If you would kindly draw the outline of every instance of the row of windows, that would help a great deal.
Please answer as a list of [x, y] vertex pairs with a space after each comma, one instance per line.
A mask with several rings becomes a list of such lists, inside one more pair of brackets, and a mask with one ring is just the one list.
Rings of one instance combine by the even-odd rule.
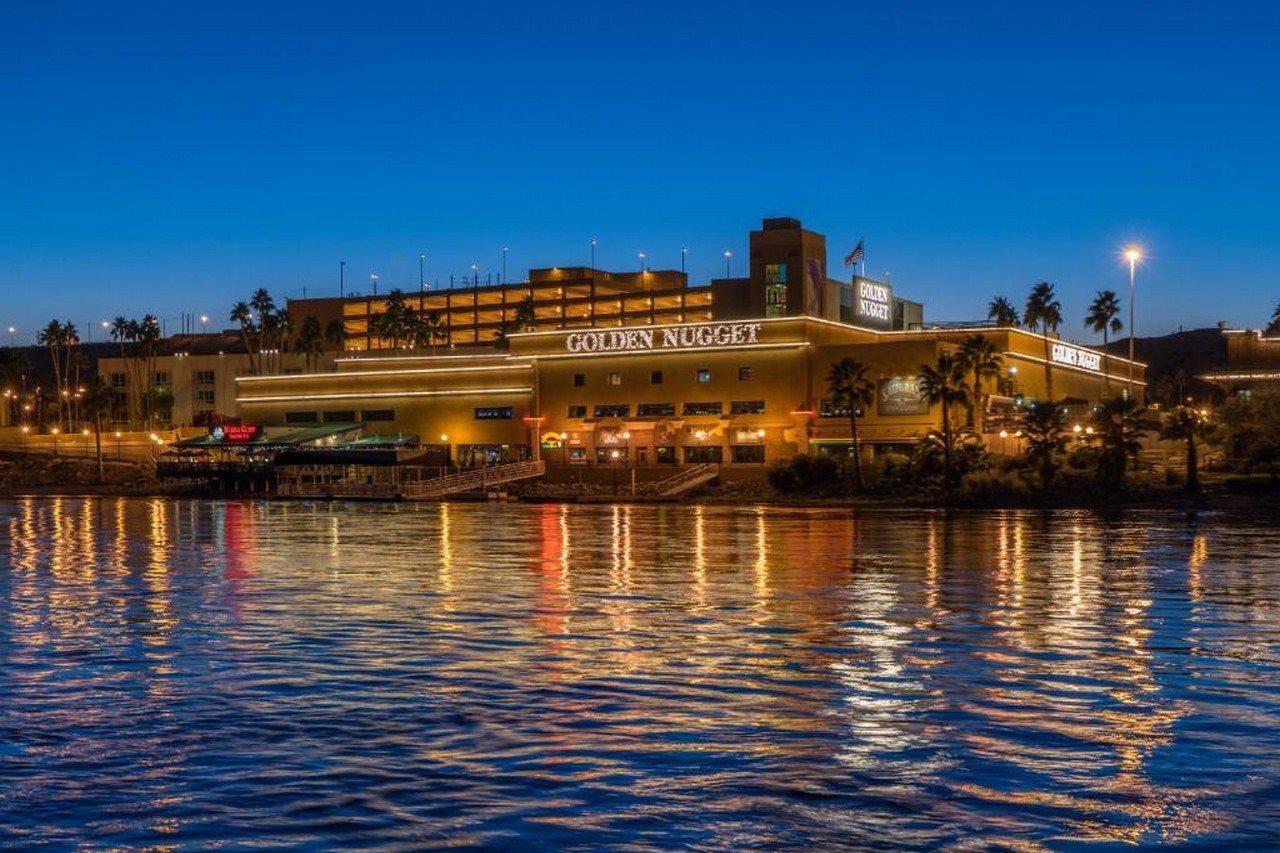
[[[199, 370], [192, 373], [194, 385], [213, 385], [216, 381], [216, 370]], [[127, 374], [123, 372], [110, 372], [109, 377], [109, 385], [114, 388], [122, 388], [127, 386]], [[172, 384], [172, 374], [167, 371], [159, 371], [154, 374], [154, 385], [167, 387]]]
[[[723, 447], [719, 445], [700, 446], [687, 446], [683, 448], [684, 461], [688, 464], [723, 463]], [[732, 445], [730, 449], [731, 461], [735, 463], [763, 463], [765, 459], [765, 448], [761, 445]], [[630, 460], [629, 448], [597, 448], [595, 455], [597, 464], [627, 464]], [[676, 464], [678, 448], [672, 446], [658, 446], [653, 448], [653, 461], [659, 464]], [[587, 448], [572, 447], [567, 449], [566, 459], [572, 463], [586, 463], [588, 459]], [[649, 461], [649, 448], [636, 448], [637, 462], [646, 465]]]
[[[754, 376], [753, 368], [749, 366], [740, 366], [737, 373], [739, 381], [751, 381]], [[712, 381], [712, 373], [710, 369], [700, 368], [695, 371], [696, 382], [705, 383]], [[606, 372], [606, 384], [612, 386], [618, 386], [622, 384], [622, 372]], [[653, 370], [650, 374], [650, 384], [655, 385], [663, 384], [664, 375], [662, 370]], [[583, 373], [574, 373], [573, 378], [573, 386], [578, 387], [585, 387], [587, 383], [587, 375]]]
[[[719, 401], [685, 402], [681, 410], [683, 415], [722, 415], [724, 411], [724, 403]], [[640, 417], [669, 417], [675, 415], [676, 407], [674, 403], [641, 403], [636, 406], [636, 414]], [[632, 407], [628, 404], [603, 404], [594, 406], [592, 412], [594, 418], [625, 418], [630, 416]], [[765, 414], [765, 401], [761, 400], [731, 401], [729, 407], [731, 415], [744, 415]], [[588, 407], [584, 405], [569, 405], [567, 412], [568, 418], [587, 418]]]
[[390, 409], [384, 410], [365, 410], [358, 412], [351, 410], [307, 411], [288, 411], [284, 413], [284, 423], [289, 424], [299, 424], [332, 423], [382, 422], [393, 421], [395, 417], [395, 411]]

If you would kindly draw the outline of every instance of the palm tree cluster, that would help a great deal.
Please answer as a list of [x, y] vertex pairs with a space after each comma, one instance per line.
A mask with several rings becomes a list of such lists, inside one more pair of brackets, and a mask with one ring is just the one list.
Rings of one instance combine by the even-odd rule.
[[378, 339], [383, 348], [400, 349], [434, 348], [436, 344], [446, 339], [445, 321], [441, 311], [418, 312], [408, 306], [404, 292], [396, 288], [388, 294], [384, 310], [374, 315], [370, 321], [370, 333]]
[[126, 368], [127, 393], [127, 421], [139, 427], [150, 423], [156, 414], [163, 410], [169, 390], [156, 385], [156, 363], [163, 340], [163, 333], [158, 319], [153, 315], [146, 315], [139, 320], [118, 316], [111, 323], [110, 336], [119, 346], [121, 358]]
[[64, 323], [55, 319], [50, 321], [37, 335], [37, 341], [49, 351], [57, 394], [56, 401], [57, 421], [69, 426], [74, 417], [74, 404], [79, 398], [81, 360], [79, 350], [80, 339], [75, 325], [69, 321]]
[[249, 357], [251, 373], [260, 374], [278, 371], [280, 364], [279, 354], [287, 351], [292, 325], [287, 309], [278, 307], [269, 292], [263, 288], [258, 288], [248, 300], [236, 302], [230, 313], [230, 320], [238, 324], [242, 342]]

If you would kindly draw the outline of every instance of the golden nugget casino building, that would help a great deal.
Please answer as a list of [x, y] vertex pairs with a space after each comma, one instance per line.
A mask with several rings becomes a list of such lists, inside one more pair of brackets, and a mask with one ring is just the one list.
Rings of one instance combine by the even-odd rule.
[[[616, 314], [574, 303], [576, 313], [597, 314], [594, 323], [539, 321], [532, 330], [508, 335], [506, 351], [490, 346], [442, 347], [436, 352], [368, 350], [364, 339], [329, 372], [238, 378], [237, 404], [243, 421], [268, 425], [361, 424], [365, 435], [417, 436], [426, 454], [462, 465], [540, 458], [551, 464], [654, 466], [709, 463], [751, 467], [823, 448], [848, 449], [849, 419], [828, 401], [825, 377], [832, 363], [850, 356], [869, 366], [876, 399], [858, 422], [865, 453], [914, 444], [941, 424], [939, 408], [921, 399], [915, 383], [921, 367], [974, 333], [988, 337], [1004, 357], [1004, 371], [992, 384], [989, 422], [995, 430], [1018, 403], [1044, 398], [1046, 361], [1053, 372], [1055, 397], [1066, 397], [1080, 418], [1103, 394], [1107, 375], [1113, 394], [1129, 381], [1129, 362], [1096, 350], [1017, 329], [989, 327], [926, 328], [921, 304], [897, 297], [887, 283], [856, 277], [846, 282], [827, 277], [825, 239], [791, 219], [773, 219], [751, 234], [749, 277], [713, 280], [692, 321], [674, 308], [675, 322], [650, 322], [655, 317], [625, 313], [626, 296], [608, 295]], [[1143, 369], [1136, 365], [1133, 391], [1143, 393]]]

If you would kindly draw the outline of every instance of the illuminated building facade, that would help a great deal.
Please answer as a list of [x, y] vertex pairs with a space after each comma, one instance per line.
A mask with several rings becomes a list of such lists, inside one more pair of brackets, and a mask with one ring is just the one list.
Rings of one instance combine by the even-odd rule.
[[[1054, 395], [1075, 405], [1080, 416], [1109, 389], [1114, 394], [1127, 384], [1127, 360], [1018, 329], [876, 330], [807, 315], [693, 323], [550, 330], [513, 334], [507, 353], [359, 355], [339, 358], [334, 371], [295, 376], [242, 377], [238, 382], [239, 413], [246, 421], [267, 424], [363, 423], [366, 434], [418, 435], [426, 450], [464, 465], [533, 458], [572, 465], [761, 464], [824, 448], [848, 448], [849, 417], [829, 401], [825, 377], [832, 364], [847, 356], [865, 363], [876, 386], [876, 398], [859, 419], [859, 434], [867, 453], [912, 445], [940, 426], [941, 410], [920, 397], [916, 379], [921, 368], [974, 333], [991, 339], [1006, 366], [991, 386], [988, 424], [993, 430], [1018, 403], [1046, 397], [1045, 362], [1053, 373]], [[1134, 391], [1143, 394], [1143, 366], [1136, 365]]]
[[1200, 378], [1213, 383], [1233, 395], [1246, 396], [1258, 393], [1280, 393], [1280, 336], [1269, 336], [1259, 330], [1225, 329], [1223, 333], [1226, 345], [1226, 363], [1223, 368], [1203, 374]]
[[[451, 348], [492, 345], [502, 329], [512, 330], [519, 324], [522, 305], [533, 310], [529, 328], [536, 331], [615, 326], [642, 326], [759, 317], [813, 316], [880, 329], [915, 329], [923, 324], [923, 304], [895, 296], [889, 284], [859, 277], [844, 282], [828, 276], [825, 236], [804, 228], [796, 218], [769, 218], [749, 236], [749, 276], [711, 280], [710, 284], [691, 286], [685, 273], [671, 270], [616, 272], [576, 266], [531, 269], [525, 282], [482, 285], [477, 278], [466, 286], [404, 294], [409, 310], [432, 323], [440, 345]], [[388, 308], [385, 295], [289, 300], [288, 308], [295, 328], [301, 328], [306, 316], [315, 316], [323, 329], [335, 318], [343, 321], [347, 351], [387, 350], [395, 343], [377, 337], [373, 319]]]

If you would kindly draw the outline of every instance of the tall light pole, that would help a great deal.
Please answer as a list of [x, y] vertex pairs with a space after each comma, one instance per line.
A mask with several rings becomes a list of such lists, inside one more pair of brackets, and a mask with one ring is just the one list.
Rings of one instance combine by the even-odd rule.
[[375, 297], [377, 294], [377, 290], [378, 274], [374, 272], [370, 274], [370, 278], [372, 289], [372, 293]]
[[15, 343], [16, 327], [11, 325], [7, 327], [7, 331], [9, 338], [9, 343], [10, 347], [13, 347]]
[[207, 323], [209, 319], [207, 315], [202, 314], [200, 317], [201, 329], [202, 333], [206, 332]]
[[680, 251], [681, 257], [681, 271], [682, 275], [686, 273], [686, 257], [688, 252], [688, 248], [683, 245]]
[[724, 254], [726, 265], [726, 278], [730, 278], [730, 265], [732, 256], [732, 252], [726, 249], [723, 254]]
[[590, 266], [593, 271], [595, 268], [595, 254], [597, 242], [596, 238], [590, 238]]
[[345, 272], [346, 260], [340, 260], [340, 298], [345, 297]]
[[637, 254], [639, 261], [640, 269], [641, 273], [645, 271], [645, 265], [646, 253], [640, 250]]
[[507, 263], [508, 247], [504, 246], [502, 249], [502, 284], [506, 284], [507, 274]]
[[420, 291], [425, 291], [425, 269], [426, 253], [420, 253]]
[[1129, 397], [1133, 397], [1133, 377], [1135, 353], [1135, 330], [1136, 266], [1143, 258], [1142, 250], [1137, 245], [1129, 245], [1124, 252], [1124, 256], [1129, 266], [1129, 308], [1128, 391]]

